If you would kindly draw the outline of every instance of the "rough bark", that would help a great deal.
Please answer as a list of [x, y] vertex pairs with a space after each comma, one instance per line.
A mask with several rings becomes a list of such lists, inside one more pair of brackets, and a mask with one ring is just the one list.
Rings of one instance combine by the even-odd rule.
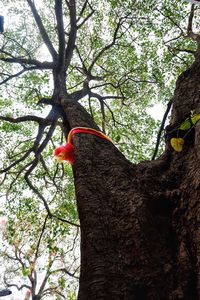
[[[199, 200], [200, 196], [199, 181], [200, 176], [199, 172], [200, 146], [199, 140], [200, 132], [200, 121], [188, 137], [182, 153], [176, 153], [168, 145], [164, 154], [157, 160], [134, 165], [129, 162], [118, 150], [113, 144], [90, 135], [77, 135], [74, 140], [76, 150], [75, 163], [73, 168], [77, 201], [81, 227], [81, 267], [79, 300], [98, 299], [128, 300], [139, 299], [198, 299], [200, 295], [199, 263], [200, 253]], [[200, 85], [199, 81], [200, 69], [199, 63], [194, 63], [189, 70], [185, 71], [178, 79], [175, 91], [171, 122], [170, 127], [176, 126], [182, 121], [195, 109], [196, 113], [200, 113], [200, 104], [199, 97]], [[79, 104], [65, 96], [62, 100], [62, 105], [70, 128], [77, 126], [97, 127], [91, 118]]]

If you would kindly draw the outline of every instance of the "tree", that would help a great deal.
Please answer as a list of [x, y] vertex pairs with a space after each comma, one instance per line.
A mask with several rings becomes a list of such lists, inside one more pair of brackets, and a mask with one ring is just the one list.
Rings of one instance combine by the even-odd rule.
[[[16, 288], [24, 294], [25, 289], [28, 296], [32, 295], [32, 299], [52, 298], [53, 295], [60, 299], [68, 299], [70, 294], [75, 296], [72, 290], [75, 288], [78, 275], [76, 275], [79, 265], [76, 258], [78, 233], [78, 227], [75, 234], [71, 231], [68, 225], [63, 226], [59, 221], [55, 222], [48, 219], [48, 216], [45, 217], [44, 224], [39, 223], [44, 220], [38, 209], [34, 209], [33, 201], [24, 198], [24, 207], [29, 200], [29, 205], [34, 212], [31, 214], [27, 211], [27, 217], [21, 212], [15, 211], [18, 216], [18, 219], [13, 213], [13, 219], [9, 218], [7, 229], [4, 233], [4, 242], [1, 246], [1, 256], [2, 264], [6, 265], [3, 280], [7, 287]], [[42, 228], [40, 233], [38, 235], [39, 228]]]
[[[102, 130], [109, 129], [113, 124], [121, 125], [119, 111], [125, 111], [124, 121], [130, 126], [128, 115], [134, 107], [135, 111], [140, 111], [151, 103], [152, 98], [160, 96], [160, 92], [165, 88], [164, 97], [171, 97], [172, 76], [169, 70], [173, 66], [173, 77], [187, 67], [178, 78], [174, 94], [170, 102], [173, 106], [168, 130], [171, 131], [190, 115], [191, 109], [199, 114], [199, 35], [193, 31], [193, 21], [196, 8], [192, 4], [190, 13], [187, 4], [166, 2], [168, 6], [152, 1], [146, 4], [135, 1], [64, 1], [60, 0], [43, 2], [43, 6], [36, 5], [33, 0], [21, 1], [23, 8], [13, 4], [15, 11], [24, 13], [17, 21], [20, 31], [5, 32], [1, 52], [1, 85], [6, 84], [7, 92], [11, 100], [15, 90], [15, 100], [20, 99], [37, 111], [39, 105], [49, 105], [51, 109], [47, 117], [30, 114], [22, 116], [16, 110], [16, 116], [7, 108], [7, 115], [0, 117], [2, 121], [13, 123], [17, 138], [23, 132], [30, 136], [35, 134], [35, 127], [19, 125], [24, 122], [36, 122], [38, 129], [35, 140], [22, 140], [18, 147], [21, 151], [12, 153], [17, 144], [15, 140], [11, 149], [7, 146], [9, 128], [7, 124], [4, 147], [10, 160], [2, 163], [3, 182], [9, 191], [8, 196], [20, 193], [19, 188], [30, 189], [45, 207], [48, 219], [65, 221], [58, 203], [56, 209], [48, 198], [47, 189], [53, 198], [56, 189], [56, 196], [60, 201], [60, 190], [57, 186], [58, 179], [66, 182], [60, 174], [61, 168], [50, 167], [51, 163], [48, 155], [53, 147], [48, 145], [55, 144], [57, 127], [61, 128], [61, 132], [66, 138], [70, 129], [81, 126], [100, 130], [98, 124], [101, 120]], [[88, 134], [78, 134], [74, 137], [75, 157], [73, 172], [77, 205], [80, 222], [81, 238], [81, 266], [78, 299], [199, 299], [199, 219], [198, 215], [199, 207], [198, 199], [199, 195], [198, 169], [199, 153], [199, 122], [185, 138], [184, 148], [180, 153], [174, 152], [167, 140], [165, 152], [157, 159], [136, 164], [132, 163], [111, 143]], [[48, 60], [42, 60], [41, 48], [43, 43], [49, 52]], [[137, 135], [139, 117], [134, 114], [134, 129]], [[45, 85], [51, 77], [53, 86], [47, 91]], [[167, 45], [168, 49], [159, 47], [161, 41]], [[188, 67], [192, 60], [190, 54], [194, 54], [195, 60], [192, 65]], [[97, 113], [98, 109], [95, 98], [100, 107], [101, 117]], [[152, 39], [146, 39], [149, 31], [152, 35]], [[185, 29], [185, 20], [189, 16], [188, 25]], [[144, 112], [147, 128], [149, 120]], [[169, 41], [164, 39], [165, 32], [169, 37]], [[34, 19], [35, 24], [30, 17], [30, 10]], [[106, 25], [103, 32], [98, 29]], [[139, 124], [144, 125], [144, 118]], [[159, 49], [161, 53], [154, 54]]]

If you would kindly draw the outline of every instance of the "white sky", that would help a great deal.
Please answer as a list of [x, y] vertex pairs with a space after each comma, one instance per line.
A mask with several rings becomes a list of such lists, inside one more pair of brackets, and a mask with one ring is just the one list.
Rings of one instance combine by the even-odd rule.
[[166, 108], [162, 103], [157, 103], [159, 104], [156, 104], [152, 107], [147, 109], [147, 113], [149, 113], [153, 119], [154, 118], [156, 120], [160, 120], [160, 122], [163, 118], [163, 116], [165, 112]]

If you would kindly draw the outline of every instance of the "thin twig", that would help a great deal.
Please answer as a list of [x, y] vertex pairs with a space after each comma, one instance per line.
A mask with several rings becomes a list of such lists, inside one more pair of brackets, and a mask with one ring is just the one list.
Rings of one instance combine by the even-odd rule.
[[25, 176], [24, 177], [26, 182], [29, 187], [42, 201], [47, 212], [49, 217], [51, 218], [52, 217], [52, 213], [51, 213], [50, 209], [46, 200], [43, 196], [37, 189], [38, 188], [34, 187], [29, 178], [30, 174], [31, 174], [38, 164], [39, 162], [39, 158], [35, 158], [31, 166], [25, 174]]
[[56, 218], [56, 219], [61, 221], [65, 223], [69, 223], [67, 224], [72, 225], [76, 227], [80, 227], [81, 226], [77, 224], [67, 220], [55, 215], [56, 214], [52, 214], [52, 217]]
[[153, 156], [152, 155], [152, 160], [154, 160], [157, 154], [159, 145], [160, 143], [161, 136], [167, 117], [172, 105], [173, 99], [172, 99], [168, 102], [167, 107], [167, 108], [164, 114], [163, 119], [161, 123], [161, 125], [157, 136], [157, 140], [156, 145]]
[[30, 154], [33, 150], [33, 148], [30, 148], [24, 155], [9, 166], [1, 170], [0, 169], [0, 174], [8, 171], [15, 166], [26, 159]]
[[29, 68], [25, 68], [14, 74], [10, 75], [9, 76], [9, 77], [1, 81], [0, 84], [1, 85], [5, 84], [5, 83], [14, 78], [18, 77], [24, 73], [30, 71], [35, 70], [38, 68], [36, 67], [27, 67]]
[[89, 68], [88, 67], [88, 72], [91, 73], [92, 69], [99, 58], [103, 55], [105, 51], [109, 50], [110, 48], [114, 46], [117, 39], [118, 38], [117, 35], [122, 23], [122, 19], [121, 18], [117, 24], [116, 28], [114, 32], [113, 39], [110, 43], [100, 50], [98, 54], [96, 55], [91, 64]]
[[50, 53], [51, 54], [53, 59], [56, 60], [57, 56], [57, 53], [47, 33], [40, 16], [35, 6], [34, 1], [30, 0], [27, 0], [28, 3], [30, 7], [34, 18], [40, 32], [42, 38]]
[[43, 235], [46, 227], [46, 225], [49, 215], [47, 214], [45, 218], [45, 220], [42, 228], [38, 242], [36, 247], [35, 260], [36, 261], [38, 257], [38, 254], [41, 241]]

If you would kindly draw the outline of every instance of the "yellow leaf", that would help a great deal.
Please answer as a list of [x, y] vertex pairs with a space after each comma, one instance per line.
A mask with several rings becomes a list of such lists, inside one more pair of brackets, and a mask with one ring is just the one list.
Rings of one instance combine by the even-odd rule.
[[184, 143], [184, 139], [180, 138], [172, 138], [170, 141], [170, 143], [173, 149], [178, 152], [181, 152], [183, 148]]

